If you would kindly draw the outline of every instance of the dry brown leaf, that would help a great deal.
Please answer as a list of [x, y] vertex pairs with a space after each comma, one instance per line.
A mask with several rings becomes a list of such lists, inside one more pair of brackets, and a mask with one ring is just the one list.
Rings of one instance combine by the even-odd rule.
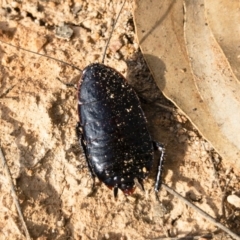
[[231, 0], [233, 1], [225, 0], [217, 1], [211, 0], [205, 1], [206, 15], [207, 19], [210, 27], [218, 43], [221, 47], [229, 62], [236, 77], [240, 80], [240, 29], [239, 25], [240, 21], [240, 2], [237, 0]]
[[[186, 17], [183, 12], [183, 1], [173, 1], [169, 0], [152, 2], [135, 0], [135, 22], [140, 45], [145, 58], [150, 68], [159, 87], [168, 98], [181, 108], [206, 139], [210, 141], [223, 158], [225, 162], [240, 169], [239, 153], [240, 147], [240, 137], [237, 136], [240, 119], [240, 101], [238, 91], [239, 87], [235, 77], [225, 56], [221, 50], [212, 33], [205, 18], [205, 12], [204, 1], [187, 1], [186, 6]], [[188, 20], [184, 26], [184, 16]], [[187, 36], [184, 37], [184, 28]]]

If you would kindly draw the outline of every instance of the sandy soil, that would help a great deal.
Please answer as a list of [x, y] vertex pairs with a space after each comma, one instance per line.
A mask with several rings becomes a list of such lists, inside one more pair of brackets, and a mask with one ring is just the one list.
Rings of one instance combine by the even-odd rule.
[[[57, 61], [20, 50], [1, 43], [0, 48], [1, 71], [0, 106], [1, 115], [0, 132], [1, 145], [7, 160], [30, 235], [34, 239], [154, 239], [169, 236], [173, 237], [200, 236], [214, 233], [211, 239], [230, 239], [227, 235], [217, 229], [193, 210], [164, 190], [159, 193], [163, 206], [156, 201], [153, 188], [156, 171], [155, 163], [149, 178], [145, 182], [145, 193], [137, 189], [132, 196], [126, 197], [120, 192], [117, 200], [114, 199], [113, 194], [104, 184], [97, 183], [97, 191], [90, 195], [92, 181], [89, 175], [85, 160], [75, 136], [75, 125], [78, 120], [76, 90], [63, 84], [68, 83], [78, 84], [80, 72]], [[167, 153], [164, 169], [163, 181], [235, 232], [240, 234], [240, 225], [239, 208], [228, 203], [223, 196], [240, 194], [239, 176], [234, 175], [234, 170], [222, 165], [221, 159], [211, 146], [198, 133], [183, 114], [176, 110], [172, 104], [164, 98], [157, 88], [143, 59], [135, 36], [132, 15], [133, 2], [129, 1], [125, 5], [108, 49], [105, 63], [115, 68], [122, 73], [144, 101], [142, 105], [148, 120], [149, 130], [154, 139], [165, 144]], [[82, 69], [92, 62], [101, 61], [103, 50], [110, 33], [113, 21], [121, 6], [121, 2], [103, 1], [77, 1], [64, 1], [60, 4], [56, 1], [25, 1], [25, 3], [2, 1], [0, 18], [1, 39], [13, 44], [65, 61]], [[10, 191], [10, 187], [3, 168], [0, 169], [0, 239], [25, 239], [22, 227]], [[64, 22], [74, 31], [70, 39], [57, 38], [54, 30]], [[156, 163], [160, 154], [156, 153]]]

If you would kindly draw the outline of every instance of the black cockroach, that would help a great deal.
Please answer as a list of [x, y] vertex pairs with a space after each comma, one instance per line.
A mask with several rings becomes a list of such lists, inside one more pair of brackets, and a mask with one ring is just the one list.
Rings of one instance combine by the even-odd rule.
[[80, 121], [77, 127], [78, 136], [86, 157], [90, 171], [93, 177], [96, 176], [110, 188], [114, 188], [114, 195], [116, 198], [119, 187], [126, 195], [133, 193], [135, 184], [139, 185], [143, 190], [143, 181], [147, 176], [152, 166], [153, 161], [154, 147], [162, 151], [159, 163], [158, 172], [155, 187], [155, 191], [159, 191], [164, 149], [161, 144], [153, 142], [147, 129], [147, 123], [138, 98], [135, 92], [129, 85], [121, 74], [114, 69], [101, 64], [96, 63], [88, 66], [84, 69], [78, 91], [78, 110]]
[[[158, 172], [155, 185], [155, 191], [158, 192], [160, 186], [162, 166], [164, 157], [164, 149], [162, 145], [152, 141], [149, 133], [147, 129], [147, 123], [138, 98], [134, 91], [118, 71], [103, 64], [106, 50], [112, 34], [112, 31], [103, 54], [102, 64], [97, 63], [91, 64], [84, 69], [81, 78], [78, 89], [78, 106], [79, 122], [76, 129], [79, 140], [83, 148], [85, 154], [89, 169], [93, 177], [97, 177], [109, 187], [114, 189], [114, 194], [115, 198], [120, 188], [126, 196], [133, 193], [136, 185], [143, 189], [143, 181], [147, 176], [152, 167], [154, 155], [153, 149], [156, 148], [162, 152], [159, 162], [158, 168]], [[113, 27], [113, 30], [120, 14], [121, 9]]]
[[[105, 183], [108, 187], [114, 190], [114, 194], [115, 198], [120, 188], [126, 195], [132, 194], [136, 186], [144, 190], [143, 181], [148, 175], [153, 165], [154, 153], [154, 149], [160, 150], [161, 154], [158, 165], [158, 170], [154, 189], [156, 193], [160, 190], [162, 169], [164, 157], [164, 147], [159, 143], [152, 141], [151, 137], [148, 131], [146, 118], [141, 107], [139, 99], [135, 92], [120, 73], [114, 69], [103, 64], [106, 51], [108, 45], [121, 11], [124, 5], [125, 1], [116, 19], [111, 33], [105, 48], [103, 56], [102, 63], [97, 63], [91, 64], [84, 69], [78, 87], [78, 109], [79, 121], [76, 127], [77, 136], [85, 154], [88, 167], [93, 178], [98, 177], [100, 181]], [[56, 60], [60, 62], [71, 66], [81, 71], [82, 70], [78, 68], [55, 58], [38, 53], [36, 54]], [[29, 52], [36, 53], [29, 50], [22, 48], [18, 48]], [[14, 47], [12, 44], [5, 43]]]

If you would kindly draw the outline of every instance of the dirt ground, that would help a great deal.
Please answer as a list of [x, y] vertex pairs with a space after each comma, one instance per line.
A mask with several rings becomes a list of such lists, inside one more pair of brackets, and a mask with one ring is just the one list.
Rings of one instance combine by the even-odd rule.
[[[145, 192], [136, 189], [133, 195], [126, 197], [120, 192], [117, 200], [114, 199], [113, 192], [97, 181], [97, 191], [90, 195], [92, 181], [86, 166], [86, 162], [75, 135], [75, 126], [78, 120], [76, 90], [72, 87], [67, 87], [65, 83], [77, 84], [81, 73], [57, 61], [34, 54], [0, 43], [0, 87], [0, 109], [1, 113], [0, 134], [0, 143], [6, 157], [29, 232], [33, 239], [158, 239], [166, 237], [175, 237], [206, 236], [200, 239], [231, 239], [228, 235], [219, 230], [198, 213], [188, 207], [178, 199], [163, 190], [159, 194], [162, 205], [155, 199], [153, 186], [159, 154], [156, 152], [156, 162], [148, 179], [144, 182]], [[167, 154], [164, 167], [163, 182], [181, 194], [236, 233], [240, 234], [240, 216], [239, 206], [227, 203], [226, 197], [230, 195], [240, 196], [239, 177], [227, 166], [222, 165], [221, 158], [214, 150], [211, 145], [202, 138], [185, 116], [163, 97], [154, 82], [140, 52], [135, 34], [132, 14], [133, 2], [127, 1], [122, 11], [107, 52], [105, 63], [121, 72], [143, 100], [142, 106], [148, 120], [149, 130], [153, 138], [165, 144]], [[101, 61], [103, 51], [112, 28], [112, 24], [123, 2], [106, 0], [98, 1], [91, 0], [59, 1], [1, 1], [0, 30], [1, 39], [12, 44], [59, 59], [82, 69], [92, 62]], [[0, 172], [0, 239], [26, 239], [12, 197], [4, 169], [1, 165]], [[59, 38], [56, 29], [64, 23], [74, 31], [71, 37]]]

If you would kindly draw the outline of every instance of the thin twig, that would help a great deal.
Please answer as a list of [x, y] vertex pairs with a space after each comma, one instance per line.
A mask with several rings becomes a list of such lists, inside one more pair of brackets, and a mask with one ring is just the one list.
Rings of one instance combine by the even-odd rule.
[[25, 222], [24, 219], [20, 206], [16, 193], [12, 179], [11, 174], [2, 151], [1, 146], [0, 147], [0, 157], [2, 161], [3, 169], [5, 168], [7, 177], [10, 185], [11, 187], [12, 196], [14, 200], [19, 216], [22, 223], [22, 224], [25, 234], [27, 240], [31, 240], [30, 234], [29, 233]]
[[208, 235], [196, 236], [192, 236], [176, 237], [172, 237], [174, 238], [168, 237], [158, 238], [154, 238], [152, 239], [151, 237], [151, 240], [197, 240], [201, 238], [206, 239], [212, 239], [213, 235], [212, 237], [212, 234], [206, 234]]
[[155, 105], [165, 109], [171, 112], [177, 112], [182, 113], [179, 109], [172, 107], [170, 107], [160, 103], [154, 103]]
[[166, 185], [167, 184], [162, 183], [162, 187], [166, 189], [168, 192], [172, 194], [176, 197], [180, 199], [186, 204], [202, 215], [202, 217], [203, 217], [214, 224], [216, 226], [221, 229], [225, 232], [229, 234], [232, 237], [237, 240], [240, 240], [240, 236], [237, 235], [220, 223], [215, 219], [198, 207], [190, 202], [185, 198], [171, 188]]
[[0, 98], [4, 98], [16, 85], [16, 84], [8, 88], [5, 92], [0, 95]]

